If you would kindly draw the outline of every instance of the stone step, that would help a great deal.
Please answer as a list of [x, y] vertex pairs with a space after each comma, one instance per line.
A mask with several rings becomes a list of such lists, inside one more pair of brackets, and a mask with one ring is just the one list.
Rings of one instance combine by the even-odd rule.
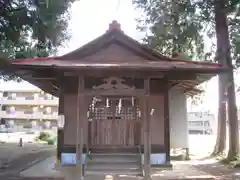
[[86, 165], [86, 169], [89, 170], [133, 170], [137, 169], [135, 170], [140, 170], [141, 168], [141, 167], [140, 163], [96, 163], [89, 161]]
[[121, 153], [117, 152], [105, 153], [101, 152], [103, 153], [90, 153], [91, 155], [102, 156], [138, 156], [141, 154], [139, 153]]
[[86, 176], [91, 175], [127, 175], [138, 176], [142, 176], [142, 171], [140, 169], [126, 170], [110, 170], [112, 169], [106, 170], [92, 169], [88, 170], [90, 169], [85, 169], [85, 174]]
[[95, 147], [97, 148], [93, 147], [89, 149], [91, 150], [90, 151], [93, 153], [119, 153], [117, 152], [126, 153], [139, 153], [139, 149], [137, 148], [127, 148], [111, 147], [101, 147], [103, 148]]
[[92, 153], [87, 156], [87, 162], [85, 168], [85, 174], [88, 175], [109, 175], [107, 174], [114, 175], [133, 175], [137, 176], [142, 175], [141, 161], [141, 157], [140, 154], [132, 153], [120, 153], [113, 152], [109, 153]]
[[129, 161], [129, 163], [134, 162], [140, 162], [141, 160], [141, 159], [140, 155], [124, 155], [120, 154], [122, 155], [116, 154], [90, 154], [92, 155], [88, 155], [87, 160], [88, 161], [96, 162], [97, 163], [101, 162], [104, 163], [108, 163], [106, 162], [110, 163], [114, 162], [117, 163], [124, 162], [128, 163]]

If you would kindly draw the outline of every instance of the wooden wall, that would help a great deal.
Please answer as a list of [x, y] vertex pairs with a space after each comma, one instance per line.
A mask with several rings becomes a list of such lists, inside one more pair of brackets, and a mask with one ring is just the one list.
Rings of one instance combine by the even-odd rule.
[[[152, 148], [152, 153], [158, 153], [165, 152], [166, 148], [164, 144], [165, 140], [164, 139], [164, 131], [165, 127], [164, 120], [164, 96], [163, 85], [161, 80], [156, 79], [151, 81], [150, 86], [150, 90], [149, 101], [150, 107], [149, 111], [154, 108], [154, 113], [150, 120], [150, 128], [151, 128], [150, 132]], [[78, 84], [77, 78], [71, 77], [65, 77], [64, 80], [65, 84], [64, 95], [64, 112], [65, 116], [64, 139], [64, 146], [72, 147], [72, 152], [75, 148], [76, 142], [77, 117], [77, 82]], [[84, 147], [86, 147], [87, 143], [88, 134], [87, 130], [88, 126], [87, 116], [84, 120]], [[141, 146], [143, 147], [144, 138], [143, 137], [143, 123], [142, 121], [141, 134]], [[84, 99], [84, 103], [88, 101], [87, 99]], [[88, 103], [85, 104], [88, 106]]]
[[157, 95], [150, 95], [150, 101], [149, 99], [150, 107], [150, 111], [152, 107], [153, 110], [154, 108], [154, 111], [153, 116], [150, 116], [150, 129], [151, 143], [153, 147], [162, 147], [164, 144], [164, 103], [164, 96], [161, 94]]
[[[64, 145], [70, 146], [73, 145], [75, 146], [76, 145], [76, 141], [77, 119], [77, 98], [78, 100], [77, 93], [77, 84], [78, 82], [76, 77], [65, 77], [64, 81], [66, 82], [64, 93], [64, 112], [65, 118], [64, 137]], [[82, 119], [84, 127], [84, 143], [86, 146], [87, 140], [87, 119], [85, 118], [86, 119]], [[85, 99], [84, 97], [84, 102], [87, 101], [86, 97]], [[87, 117], [87, 113], [86, 111], [86, 115]], [[86, 105], [87, 107], [87, 102]]]

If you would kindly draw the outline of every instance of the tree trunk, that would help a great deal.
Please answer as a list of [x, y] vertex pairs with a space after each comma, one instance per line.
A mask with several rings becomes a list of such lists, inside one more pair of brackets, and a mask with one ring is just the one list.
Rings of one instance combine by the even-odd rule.
[[231, 160], [235, 160], [239, 154], [239, 135], [238, 120], [236, 102], [235, 87], [234, 82], [234, 78], [233, 71], [229, 73], [228, 80], [229, 83], [227, 88], [228, 106], [228, 110], [229, 128], [229, 144], [228, 159]]
[[216, 142], [213, 153], [211, 154], [215, 155], [224, 153], [224, 152], [226, 148], [226, 96], [225, 92], [226, 88], [225, 88], [227, 83], [225, 74], [221, 74], [218, 79], [219, 87], [219, 94], [218, 111], [218, 125]]
[[230, 54], [230, 45], [228, 27], [227, 20], [227, 16], [225, 10], [225, 1], [223, 0], [215, 0], [215, 17], [217, 41], [217, 51], [220, 62], [224, 65], [230, 69], [226, 74], [228, 83], [226, 87], [227, 91], [228, 114], [229, 134], [229, 144], [228, 159], [231, 160], [235, 158], [238, 154], [239, 150], [239, 133], [238, 124], [237, 111], [236, 104], [235, 89], [234, 82], [233, 69], [232, 62]]

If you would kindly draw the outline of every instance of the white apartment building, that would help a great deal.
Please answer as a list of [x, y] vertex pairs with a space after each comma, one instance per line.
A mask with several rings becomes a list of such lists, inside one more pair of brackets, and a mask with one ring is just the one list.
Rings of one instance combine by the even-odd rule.
[[[20, 131], [24, 129], [31, 129], [52, 128], [57, 126], [58, 110], [58, 98], [44, 92], [34, 86], [30, 87], [32, 88], [26, 87], [28, 88], [4, 88], [0, 89], [0, 120], [1, 128], [6, 128], [11, 129], [14, 131]], [[16, 85], [22, 85], [20, 82]]]
[[188, 115], [188, 126], [189, 134], [215, 134], [217, 129], [217, 120], [214, 115], [208, 112], [189, 112]]

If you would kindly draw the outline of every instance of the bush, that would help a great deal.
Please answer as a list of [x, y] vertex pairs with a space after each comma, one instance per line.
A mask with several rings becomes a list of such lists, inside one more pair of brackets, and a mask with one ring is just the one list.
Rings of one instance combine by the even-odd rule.
[[40, 132], [40, 135], [38, 137], [39, 140], [45, 141], [51, 137], [51, 134], [47, 132]]
[[57, 139], [56, 136], [57, 135], [54, 135], [48, 132], [41, 132], [40, 134], [36, 139], [38, 140], [47, 142], [49, 145], [53, 145], [56, 144]]
[[48, 145], [55, 145], [56, 141], [53, 137], [52, 139], [48, 139], [47, 142]]

